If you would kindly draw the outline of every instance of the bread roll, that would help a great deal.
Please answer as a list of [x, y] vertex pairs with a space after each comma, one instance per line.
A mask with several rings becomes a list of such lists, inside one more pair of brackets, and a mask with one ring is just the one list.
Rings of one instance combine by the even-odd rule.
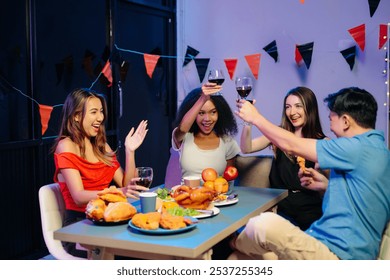
[[136, 213], [137, 212], [136, 208], [127, 202], [116, 202], [114, 203], [109, 203], [104, 212], [104, 220], [107, 222], [117, 222], [131, 219]]
[[87, 218], [89, 218], [98, 221], [103, 219], [104, 218], [104, 214], [106, 207], [106, 205], [104, 201], [98, 198], [90, 201], [89, 202], [86, 207], [86, 213], [85, 211]]

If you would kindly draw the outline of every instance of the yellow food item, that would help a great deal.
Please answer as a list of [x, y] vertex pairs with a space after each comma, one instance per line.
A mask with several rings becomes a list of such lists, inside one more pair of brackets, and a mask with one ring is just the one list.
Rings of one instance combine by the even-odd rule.
[[138, 213], [134, 215], [132, 219], [132, 223], [136, 226], [143, 229], [153, 230], [159, 228], [159, 224], [161, 217], [161, 213], [157, 212], [150, 212], [148, 213]]
[[127, 202], [116, 202], [114, 203], [109, 203], [104, 212], [104, 220], [107, 222], [117, 222], [121, 221], [128, 220], [134, 216], [137, 212], [136, 208], [132, 205]]
[[165, 213], [161, 215], [161, 220], [160, 218], [159, 224], [162, 228], [176, 230], [174, 229], [184, 228], [187, 226], [184, 220], [184, 217], [180, 216], [174, 216], [168, 213]]
[[206, 187], [211, 189], [214, 190], [214, 181], [206, 181], [205, 183], [204, 181], [203, 187]]
[[301, 168], [304, 173], [305, 171], [305, 158], [298, 156], [297, 157], [297, 162], [300, 167]]
[[85, 211], [87, 218], [92, 219], [98, 221], [103, 219], [104, 218], [104, 214], [106, 207], [106, 205], [104, 201], [98, 198], [96, 199], [94, 199], [90, 200], [86, 207], [86, 211]]
[[97, 194], [99, 198], [105, 201], [106, 203], [107, 204], [111, 202], [127, 202], [127, 198], [126, 197], [121, 190], [115, 187], [116, 186], [112, 186], [104, 189]]
[[225, 178], [221, 177], [218, 177], [214, 182], [214, 189], [216, 192], [217, 193], [226, 193], [228, 190], [229, 186], [228, 182]]

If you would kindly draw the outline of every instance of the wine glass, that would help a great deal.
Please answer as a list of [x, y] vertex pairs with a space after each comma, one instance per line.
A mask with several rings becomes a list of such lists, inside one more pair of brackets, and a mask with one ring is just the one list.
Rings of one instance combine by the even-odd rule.
[[[218, 69], [213, 69], [209, 71], [208, 77], [208, 81], [212, 83], [216, 83], [218, 85], [222, 85], [225, 79], [223, 74], [222, 70]], [[220, 92], [218, 92], [212, 95], [222, 95], [222, 92], [218, 91]]]
[[[253, 100], [248, 99], [248, 97], [250, 93], [252, 90], [253, 85], [252, 80], [250, 77], [237, 77], [235, 81], [236, 89], [238, 93], [238, 99], [244, 99], [248, 101], [249, 102], [253, 103]], [[244, 125], [249, 125], [249, 123], [245, 122], [244, 121]]]
[[244, 99], [252, 103], [253, 102], [252, 100], [248, 100], [248, 97], [250, 93], [252, 90], [253, 85], [252, 83], [252, 79], [249, 77], [237, 77], [235, 81], [236, 89], [238, 93], [239, 99]]
[[143, 187], [150, 188], [151, 185], [153, 180], [153, 168], [151, 167], [137, 167], [136, 170], [136, 176], [139, 178], [134, 182], [138, 185], [145, 186]]

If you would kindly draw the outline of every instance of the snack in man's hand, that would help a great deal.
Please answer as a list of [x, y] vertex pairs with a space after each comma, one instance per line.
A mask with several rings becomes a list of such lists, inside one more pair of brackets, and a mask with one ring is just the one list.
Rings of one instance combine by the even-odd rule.
[[127, 202], [121, 202], [109, 203], [104, 212], [104, 220], [107, 222], [117, 222], [131, 219], [137, 212], [136, 208], [132, 205], [130, 204], [126, 201]]
[[297, 157], [297, 162], [298, 164], [304, 173], [306, 171], [305, 166], [305, 158], [298, 156]]

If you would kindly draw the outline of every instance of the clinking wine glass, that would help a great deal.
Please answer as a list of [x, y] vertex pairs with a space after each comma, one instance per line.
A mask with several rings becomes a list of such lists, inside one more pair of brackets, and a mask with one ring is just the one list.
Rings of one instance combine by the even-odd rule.
[[[236, 89], [238, 93], [238, 99], [244, 99], [252, 103], [253, 103], [253, 100], [248, 99], [248, 97], [252, 90], [253, 86], [252, 79], [249, 77], [237, 77], [235, 81]], [[248, 125], [247, 121], [243, 123], [246, 125]]]
[[153, 168], [151, 167], [138, 167], [137, 166], [136, 171], [138, 179], [134, 182], [138, 185], [139, 185], [143, 186], [147, 188], [150, 188], [151, 185], [153, 180]]
[[[208, 77], [208, 81], [212, 83], [216, 83], [218, 85], [222, 85], [225, 79], [223, 74], [222, 70], [218, 69], [213, 69], [209, 71]], [[222, 95], [222, 92], [220, 91], [214, 94], [212, 95]]]

